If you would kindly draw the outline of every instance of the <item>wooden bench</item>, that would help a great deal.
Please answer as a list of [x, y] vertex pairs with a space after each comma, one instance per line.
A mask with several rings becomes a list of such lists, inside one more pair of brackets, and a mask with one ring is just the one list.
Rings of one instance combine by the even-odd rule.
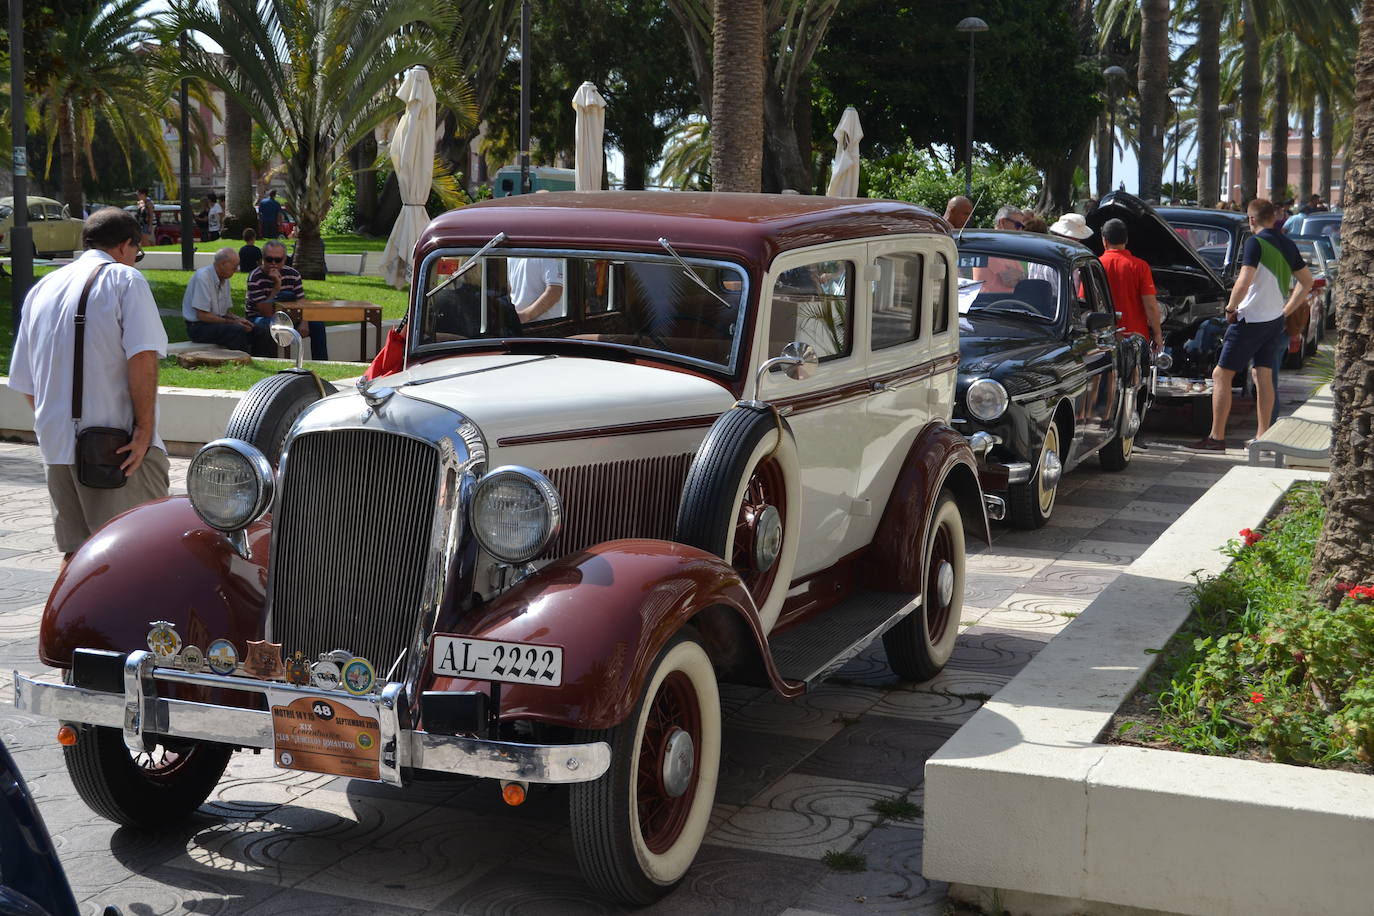
[[1274, 467], [1287, 467], [1289, 457], [1298, 459], [1297, 463], [1308, 467], [1329, 467], [1332, 432], [1331, 421], [1307, 419], [1291, 416], [1282, 418], [1272, 425], [1261, 438], [1257, 438], [1248, 445], [1248, 465], [1261, 465], [1261, 455], [1265, 453], [1273, 454]]

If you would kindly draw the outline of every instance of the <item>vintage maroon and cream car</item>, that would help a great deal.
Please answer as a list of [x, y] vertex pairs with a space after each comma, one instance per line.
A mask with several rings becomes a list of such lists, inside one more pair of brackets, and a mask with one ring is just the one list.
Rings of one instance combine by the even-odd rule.
[[[600, 892], [632, 903], [656, 899], [685, 875], [708, 828], [722, 747], [718, 682], [752, 683], [795, 697], [881, 635], [894, 671], [912, 680], [934, 677], [950, 655], [961, 615], [966, 530], [987, 539], [985, 507], [969, 442], [949, 426], [959, 360], [956, 249], [944, 223], [926, 210], [894, 202], [728, 194], [566, 193], [507, 198], [454, 211], [433, 221], [419, 242], [402, 369], [338, 394], [307, 373], [285, 373], [259, 384], [237, 409], [227, 437], [202, 448], [187, 471], [189, 496], [150, 503], [114, 520], [79, 551], [55, 586], [42, 623], [42, 660], [65, 671], [65, 683], [15, 678], [18, 708], [63, 720], [66, 760], [80, 794], [99, 815], [145, 828], [185, 817], [211, 793], [234, 748], [269, 749], [277, 766], [403, 784], [423, 770], [492, 778], [515, 804], [532, 783], [570, 783], [571, 825], [583, 874]], [[511, 291], [513, 274], [547, 297], [542, 315]]]

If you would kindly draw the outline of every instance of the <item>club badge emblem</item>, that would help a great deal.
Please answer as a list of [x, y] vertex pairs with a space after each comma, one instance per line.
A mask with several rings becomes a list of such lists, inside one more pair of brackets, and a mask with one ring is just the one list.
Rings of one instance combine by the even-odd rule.
[[246, 644], [247, 650], [244, 662], [244, 670], [249, 676], [267, 680], [283, 680], [285, 676], [285, 668], [282, 657], [281, 644], [269, 642], [265, 640], [254, 641], [250, 640]]
[[360, 696], [370, 692], [375, 682], [375, 673], [371, 664], [365, 659], [358, 657], [353, 657], [342, 668], [342, 682], [345, 690], [352, 695]]
[[296, 685], [305, 685], [310, 683], [311, 676], [310, 665], [305, 659], [303, 653], [298, 651], [286, 661], [286, 678], [289, 683]]
[[326, 653], [321, 655], [319, 660], [311, 666], [311, 683], [316, 687], [323, 690], [336, 690], [340, 687], [341, 679], [341, 670], [339, 665], [330, 659]]
[[205, 669], [206, 661], [204, 654], [196, 645], [185, 645], [180, 655], [180, 667], [188, 673], [200, 673]]
[[238, 654], [232, 642], [226, 639], [217, 639], [208, 646], [206, 661], [213, 673], [224, 676], [233, 674], [238, 664]]
[[168, 663], [177, 655], [182, 645], [181, 637], [177, 633], [172, 623], [167, 621], [154, 621], [149, 623], [152, 628], [147, 635], [147, 645], [156, 658], [158, 663]]

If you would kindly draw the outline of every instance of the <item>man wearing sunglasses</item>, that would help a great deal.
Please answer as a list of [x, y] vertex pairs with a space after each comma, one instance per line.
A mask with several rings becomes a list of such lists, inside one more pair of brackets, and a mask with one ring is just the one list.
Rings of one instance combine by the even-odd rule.
[[[142, 258], [142, 228], [133, 214], [108, 206], [87, 217], [83, 230], [84, 255], [39, 280], [26, 296], [10, 367], [9, 386], [25, 395], [35, 412], [34, 429], [46, 468], [57, 544], [66, 559], [106, 520], [140, 503], [168, 495], [168, 462], [164, 444], [156, 433], [157, 360], [166, 353], [167, 339], [148, 281], [134, 265]], [[116, 428], [130, 432], [132, 441], [115, 451], [123, 457], [124, 486], [108, 490], [82, 485], [75, 472], [77, 431], [90, 427]], [[76, 315], [83, 291], [87, 289], [81, 350], [82, 379], [79, 421], [74, 420], [74, 355], [76, 351]]]
[[[262, 264], [249, 275], [247, 286], [247, 305], [253, 321], [265, 334], [269, 333], [273, 316], [279, 303], [290, 303], [304, 298], [303, 279], [299, 271], [286, 263], [287, 255], [286, 247], [281, 241], [269, 240], [262, 245]], [[312, 360], [328, 360], [328, 354], [325, 322], [302, 322], [298, 326], [299, 333], [310, 338], [310, 355]]]

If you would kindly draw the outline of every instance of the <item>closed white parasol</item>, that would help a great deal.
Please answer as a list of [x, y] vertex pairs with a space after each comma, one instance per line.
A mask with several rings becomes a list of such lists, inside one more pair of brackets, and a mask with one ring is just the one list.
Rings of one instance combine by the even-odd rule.
[[575, 190], [580, 191], [601, 190], [604, 151], [603, 142], [606, 102], [592, 82], [584, 81], [573, 96], [572, 105], [576, 113], [575, 134]]
[[833, 135], [838, 144], [832, 168], [832, 174], [827, 190], [827, 196], [844, 197], [854, 197], [858, 195], [860, 169], [859, 146], [863, 133], [856, 110], [852, 107], [847, 107]]
[[429, 221], [425, 206], [432, 186], [436, 135], [436, 102], [428, 71], [418, 66], [408, 70], [397, 95], [405, 104], [405, 109], [391, 139], [389, 155], [395, 170], [402, 202], [402, 207], [383, 253], [381, 268], [383, 276], [389, 284], [398, 288], [405, 287], [410, 282], [414, 247]]

